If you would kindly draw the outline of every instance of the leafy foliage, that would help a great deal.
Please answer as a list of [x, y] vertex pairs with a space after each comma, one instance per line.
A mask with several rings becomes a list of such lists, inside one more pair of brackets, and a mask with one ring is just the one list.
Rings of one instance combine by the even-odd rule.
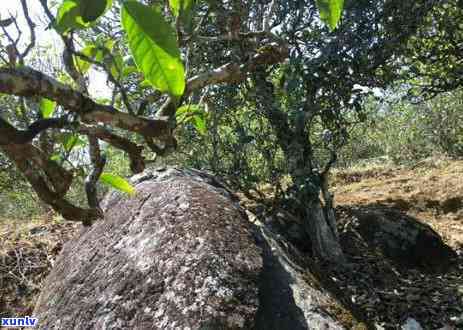
[[176, 114], [176, 119], [178, 124], [185, 124], [191, 122], [200, 134], [206, 134], [207, 130], [206, 119], [206, 114], [203, 108], [197, 105], [186, 105], [177, 109]]
[[367, 113], [366, 121], [351, 128], [349, 132], [349, 143], [339, 152], [339, 166], [350, 166], [362, 161], [385, 156], [390, 161], [400, 164], [409, 164], [430, 156], [443, 155], [450, 157], [463, 157], [463, 123], [462, 90], [453, 92], [440, 95], [433, 99], [419, 104], [414, 104], [406, 100], [394, 100], [393, 96], [381, 101], [370, 98], [362, 105]]
[[[91, 59], [97, 61], [102, 61], [104, 55], [102, 49], [93, 44], [87, 46], [81, 50], [81, 53]], [[76, 56], [75, 59], [77, 68], [83, 73], [87, 73], [91, 66], [91, 63], [80, 57]]]
[[135, 189], [128, 181], [121, 177], [117, 175], [109, 173], [102, 173], [100, 177], [100, 181], [114, 188], [124, 192], [130, 195], [136, 194], [135, 193]]
[[321, 19], [329, 26], [331, 30], [335, 29], [341, 17], [343, 7], [344, 3], [344, 0], [316, 0], [317, 6], [319, 10]]
[[130, 49], [138, 68], [142, 71], [146, 79], [156, 88], [163, 92], [168, 92], [175, 97], [179, 97], [183, 94], [185, 87], [184, 69], [182, 64], [174, 30], [164, 19], [160, 12], [152, 8], [133, 1], [126, 1], [123, 6], [121, 16], [121, 21], [127, 36]]
[[99, 18], [106, 10], [110, 8], [112, 4], [112, 0], [64, 0], [58, 10], [56, 24], [56, 28], [63, 33], [73, 29], [83, 29], [88, 27], [90, 23]]
[[83, 21], [87, 23], [94, 21], [105, 12], [106, 9], [111, 6], [112, 0], [80, 0], [79, 5], [80, 13]]
[[76, 134], [69, 134], [64, 136], [63, 147], [65, 151], [69, 152], [73, 150], [74, 148], [81, 147], [85, 146], [87, 144], [85, 140], [84, 140]]
[[40, 102], [40, 110], [43, 118], [51, 118], [56, 108], [56, 102], [50, 100], [45, 98], [42, 98]]
[[57, 30], [63, 33], [67, 32], [72, 29], [82, 29], [88, 27], [88, 23], [84, 22], [81, 16], [79, 6], [77, 2], [73, 0], [65, 0], [59, 8], [58, 13], [56, 19], [56, 26]]
[[404, 74], [405, 82], [413, 87], [411, 91], [412, 96], [416, 98], [422, 96], [426, 98], [434, 97], [440, 93], [457, 88], [463, 83], [463, 63], [461, 54], [463, 42], [463, 8], [460, 1], [456, 0], [443, 2], [440, 6], [435, 6], [430, 14], [426, 18], [425, 24], [420, 26], [415, 36], [412, 37], [407, 44], [407, 55], [404, 59], [403, 70], [407, 73]]
[[195, 0], [169, 0], [169, 4], [171, 9], [174, 16], [183, 20], [185, 23], [189, 24], [192, 18], [192, 11], [195, 4]]

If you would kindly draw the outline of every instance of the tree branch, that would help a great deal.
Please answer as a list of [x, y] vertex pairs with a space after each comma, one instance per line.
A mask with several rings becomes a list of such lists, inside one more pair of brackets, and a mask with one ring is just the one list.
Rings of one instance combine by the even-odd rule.
[[[288, 58], [289, 54], [288, 48], [284, 45], [272, 43], [271, 44], [261, 47], [255, 55], [247, 62], [243, 64], [232, 63], [228, 63], [216, 69], [196, 75], [188, 80], [185, 92], [183, 98], [187, 97], [192, 92], [203, 88], [209, 85], [227, 82], [228, 83], [238, 83], [244, 81], [246, 78], [248, 73], [255, 71], [259, 66], [264, 65], [268, 66], [282, 62]], [[159, 111], [158, 114], [165, 117], [171, 118], [175, 113], [176, 108], [173, 103], [173, 101], [169, 98]]]
[[134, 143], [129, 140], [119, 136], [102, 127], [98, 126], [82, 125], [79, 128], [79, 132], [86, 135], [93, 135], [99, 139], [106, 142], [114, 147], [124, 151], [127, 153], [130, 159], [130, 168], [133, 173], [138, 173], [142, 172], [145, 168], [145, 161], [142, 155], [143, 146], [140, 146]]
[[284, 61], [289, 56], [288, 49], [284, 46], [274, 43], [261, 47], [260, 51], [251, 58], [248, 62], [244, 64], [228, 63], [216, 69], [194, 76], [188, 80], [185, 94], [188, 94], [196, 90], [201, 89], [209, 85], [227, 82], [230, 83], [237, 83], [242, 81], [246, 78], [248, 73], [253, 71], [260, 65], [273, 65]]
[[27, 0], [21, 0], [21, 4], [23, 9], [24, 16], [29, 27], [30, 33], [30, 42], [24, 51], [21, 55], [21, 58], [24, 59], [35, 45], [36, 44], [35, 25], [31, 19], [29, 13], [28, 7], [26, 1]]
[[[85, 209], [77, 207], [68, 202], [64, 197], [69, 188], [72, 181], [72, 174], [61, 167], [55, 162], [50, 160], [37, 148], [28, 142], [27, 144], [18, 144], [0, 145], [0, 150], [11, 160], [15, 163], [17, 167], [25, 177], [42, 201], [50, 205], [66, 219], [72, 221], [92, 221], [103, 216], [98, 209]], [[49, 181], [53, 185], [53, 189], [49, 188]]]
[[[96, 184], [98, 180], [102, 173], [104, 167], [106, 163], [106, 157], [101, 154], [98, 138], [92, 135], [88, 135], [89, 145], [89, 152], [93, 167], [92, 171], [87, 177], [85, 181], [85, 188], [89, 207], [93, 209], [97, 209], [103, 214], [102, 210], [100, 208], [97, 193]], [[91, 219], [86, 219], [82, 222], [84, 226], [90, 226], [92, 223]]]
[[27, 97], [38, 96], [47, 98], [55, 101], [66, 109], [79, 115], [84, 123], [96, 123], [100, 122], [145, 136], [150, 137], [162, 138], [171, 135], [172, 130], [167, 119], [161, 117], [156, 119], [150, 119], [139, 117], [119, 111], [113, 107], [99, 104], [83, 94], [38, 71], [25, 67], [20, 68], [0, 68], [0, 93]]
[[0, 117], [0, 145], [15, 144], [23, 144], [31, 142], [39, 133], [50, 128], [63, 128], [70, 124], [64, 117], [58, 118], [42, 119], [35, 122], [31, 124], [27, 130], [20, 131], [15, 128], [5, 120]]

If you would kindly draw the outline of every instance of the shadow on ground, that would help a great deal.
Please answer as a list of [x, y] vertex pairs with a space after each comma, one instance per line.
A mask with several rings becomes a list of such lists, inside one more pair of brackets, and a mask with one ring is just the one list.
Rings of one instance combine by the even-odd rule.
[[[419, 220], [396, 209], [376, 205], [338, 207], [337, 212], [341, 243], [346, 254], [349, 264], [347, 268], [331, 268], [327, 266], [313, 266], [313, 274], [335, 297], [356, 314], [359, 319], [364, 321], [368, 328], [379, 326], [389, 329], [397, 329], [410, 317], [418, 321], [424, 329], [437, 329], [447, 324], [452, 325], [463, 313], [463, 258], [462, 251], [456, 251], [445, 244], [437, 232]], [[414, 234], [411, 228], [423, 228], [422, 232], [415, 237], [417, 245], [412, 245], [409, 239]]]

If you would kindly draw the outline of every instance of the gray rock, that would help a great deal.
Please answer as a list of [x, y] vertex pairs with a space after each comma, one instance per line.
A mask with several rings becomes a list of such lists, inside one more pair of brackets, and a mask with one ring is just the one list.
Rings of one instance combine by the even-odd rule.
[[253, 329], [260, 330], [339, 329], [343, 328], [323, 309], [331, 299], [326, 293], [312, 287], [304, 278], [305, 271], [298, 261], [298, 252], [274, 228], [266, 227], [253, 215], [251, 223], [235, 197], [221, 182], [208, 174], [193, 170], [161, 169], [145, 172], [131, 179], [137, 190], [136, 196], [131, 198], [117, 192], [109, 194], [102, 204], [105, 214], [105, 220], [83, 229], [80, 235], [66, 245], [44, 286], [34, 312], [42, 329]]
[[456, 254], [443, 240], [439, 234], [428, 225], [408, 215], [397, 210], [386, 207], [376, 206], [366, 206], [346, 211], [353, 216], [355, 220], [347, 225], [352, 226], [354, 230], [358, 232], [367, 245], [373, 250], [378, 249], [382, 251], [385, 256], [400, 264], [405, 265], [409, 267], [426, 269], [432, 271], [445, 271], [451, 266]]
[[79, 236], [67, 244], [47, 280], [33, 314], [40, 319], [40, 329], [248, 329], [254, 327], [254, 320], [258, 307], [258, 282], [262, 267], [261, 251], [256, 245], [250, 224], [227, 191], [216, 182], [216, 186], [210, 184], [210, 178], [195, 171], [182, 171], [171, 169], [158, 172], [144, 173], [145, 177], [135, 178], [137, 193], [132, 199], [116, 192], [107, 197], [102, 205], [105, 212], [105, 220], [83, 229]]
[[313, 287], [304, 279], [307, 272], [300, 264], [297, 259], [301, 259], [297, 251], [279, 235], [257, 222], [260, 240], [260, 245], [263, 249], [264, 263], [264, 269], [261, 276], [260, 289], [260, 304], [256, 322], [256, 329], [263, 330], [294, 330], [343, 329], [343, 327], [326, 312], [324, 307], [334, 300], [327, 293]]

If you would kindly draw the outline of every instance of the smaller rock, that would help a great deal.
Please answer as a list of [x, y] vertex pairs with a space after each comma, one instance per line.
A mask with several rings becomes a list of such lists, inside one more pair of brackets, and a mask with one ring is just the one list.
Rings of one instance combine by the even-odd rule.
[[463, 313], [459, 316], [454, 316], [449, 319], [456, 324], [458, 326], [463, 326]]
[[448, 324], [445, 324], [444, 326], [438, 329], [439, 330], [456, 330], [456, 328]]
[[414, 319], [409, 317], [410, 318], [407, 318], [405, 322], [401, 327], [402, 330], [423, 330], [422, 326]]

